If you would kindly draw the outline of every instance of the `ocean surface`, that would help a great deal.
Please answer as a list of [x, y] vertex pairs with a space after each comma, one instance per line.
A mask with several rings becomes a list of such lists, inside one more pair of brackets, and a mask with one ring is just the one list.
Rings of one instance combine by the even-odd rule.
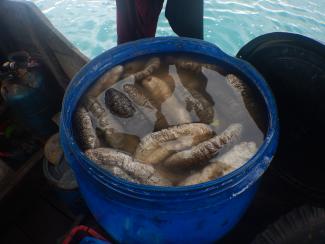
[[[292, 32], [308, 36], [316, 39], [325, 42], [325, 0], [209, 0], [204, 0], [204, 39], [215, 44], [228, 54], [235, 55], [242, 46], [254, 38], [260, 35], [271, 32], [280, 31]], [[115, 0], [32, 0], [50, 20], [56, 28], [62, 32], [66, 37], [86, 55], [91, 58], [96, 56], [106, 50], [116, 46], [116, 11]], [[157, 36], [166, 36], [175, 35], [171, 29], [162, 11], [159, 20], [157, 32]]]

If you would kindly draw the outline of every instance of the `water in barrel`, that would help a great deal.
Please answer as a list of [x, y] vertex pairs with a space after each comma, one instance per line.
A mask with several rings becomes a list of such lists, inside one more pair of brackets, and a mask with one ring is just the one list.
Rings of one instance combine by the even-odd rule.
[[267, 119], [264, 103], [258, 92], [251, 88], [245, 77], [223, 64], [210, 62], [205, 57], [189, 55], [183, 53], [173, 54], [158, 56], [146, 56], [114, 67], [102, 75], [88, 90], [81, 99], [74, 116], [74, 125], [75, 135], [80, 147], [92, 161], [112, 174], [125, 180], [140, 184], [167, 186], [183, 186], [197, 184], [216, 179], [233, 171], [242, 166], [254, 156], [263, 142], [267, 127]]

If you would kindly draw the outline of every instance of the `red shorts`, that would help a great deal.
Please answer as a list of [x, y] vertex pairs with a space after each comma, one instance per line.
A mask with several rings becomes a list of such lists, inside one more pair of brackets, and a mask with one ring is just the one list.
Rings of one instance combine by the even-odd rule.
[[158, 20], [163, 4], [163, 0], [116, 0], [117, 12], [117, 26], [118, 40], [118, 44], [146, 37], [154, 37], [155, 35]]
[[[116, 0], [117, 12], [117, 24], [118, 44], [147, 37], [154, 37], [156, 31], [158, 19], [162, 8], [164, 0]], [[183, 36], [203, 39], [203, 0], [168, 0], [166, 7], [166, 16], [174, 32], [180, 36]]]

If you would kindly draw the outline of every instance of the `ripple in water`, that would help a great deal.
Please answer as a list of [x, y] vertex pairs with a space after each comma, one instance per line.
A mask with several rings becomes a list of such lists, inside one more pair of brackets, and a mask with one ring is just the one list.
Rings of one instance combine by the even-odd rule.
[[[235, 55], [241, 47], [252, 39], [263, 34], [276, 31], [281, 31], [292, 32], [305, 35], [325, 42], [325, 14], [320, 10], [325, 9], [325, 1], [315, 0], [304, 1], [294, 0], [205, 0], [204, 27], [205, 39], [217, 45], [228, 54]], [[86, 55], [91, 58], [116, 45], [116, 9], [114, 0], [32, 0], [61, 32]], [[157, 36], [166, 36], [175, 35], [172, 31], [162, 11], [159, 21], [157, 32]]]

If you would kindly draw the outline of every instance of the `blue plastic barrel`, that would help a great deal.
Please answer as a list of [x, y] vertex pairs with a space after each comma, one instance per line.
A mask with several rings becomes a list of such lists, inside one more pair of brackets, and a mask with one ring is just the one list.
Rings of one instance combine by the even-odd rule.
[[91, 237], [85, 237], [85, 239], [84, 237], [80, 243], [81, 244], [110, 244], [110, 242], [105, 241], [101, 240]]
[[[107, 51], [94, 59], [83, 68], [73, 79], [66, 92], [63, 105], [60, 130], [63, 149], [66, 157], [75, 172], [81, 192], [89, 208], [102, 227], [116, 240], [122, 243], [209, 243], [219, 239], [232, 229], [242, 216], [252, 200], [257, 189], [259, 179], [268, 167], [277, 147], [279, 133], [277, 111], [275, 102], [272, 93], [261, 75], [250, 65], [246, 62], [227, 55], [214, 45], [204, 41], [194, 39], [173, 37], [162, 37], [164, 38], [146, 39], [122, 45]], [[72, 118], [78, 102], [81, 97], [96, 80], [108, 70], [119, 64], [144, 55], [171, 53], [174, 52], [182, 52], [202, 55], [220, 65], [225, 66], [228, 70], [237, 72], [252, 84], [261, 93], [267, 109], [268, 123], [268, 128], [265, 141], [254, 157], [242, 167], [225, 176], [215, 180], [197, 185], [182, 187], [163, 187], [134, 184], [115, 177], [90, 161], [80, 149], [73, 135]]]

